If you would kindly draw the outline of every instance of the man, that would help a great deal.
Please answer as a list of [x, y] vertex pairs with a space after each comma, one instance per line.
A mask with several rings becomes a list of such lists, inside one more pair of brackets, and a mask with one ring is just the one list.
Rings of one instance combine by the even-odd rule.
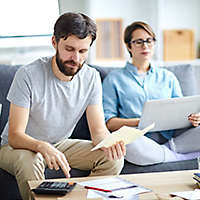
[[[43, 58], [23, 67], [18, 70], [11, 86], [8, 96], [10, 103], [10, 107], [9, 122], [5, 128], [2, 137], [2, 146], [0, 152], [0, 167], [12, 174], [16, 177], [22, 198], [29, 199], [29, 194], [27, 180], [35, 180], [44, 179], [44, 172], [46, 165], [51, 169], [62, 169], [66, 177], [70, 177], [70, 167], [82, 169], [91, 169], [91, 176], [119, 174], [123, 166], [123, 157], [125, 154], [125, 146], [121, 141], [111, 147], [91, 152], [91, 148], [97, 144], [110, 134], [105, 125], [102, 104], [102, 93], [100, 77], [97, 71], [89, 67], [85, 64], [88, 54], [89, 49], [96, 37], [96, 26], [90, 18], [82, 14], [71, 13], [67, 13], [59, 17], [54, 27], [54, 34], [52, 38], [52, 44], [56, 51], [56, 55], [51, 58]], [[85, 110], [91, 135], [92, 141], [88, 141], [68, 139], [72, 132], [76, 124]]]

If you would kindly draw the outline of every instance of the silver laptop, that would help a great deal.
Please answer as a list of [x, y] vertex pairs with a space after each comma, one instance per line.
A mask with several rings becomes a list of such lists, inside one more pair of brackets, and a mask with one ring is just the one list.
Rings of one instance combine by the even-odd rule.
[[191, 124], [188, 120], [188, 117], [190, 114], [200, 112], [200, 95], [195, 95], [197, 96], [189, 96], [185, 97], [175, 98], [156, 100], [152, 100], [145, 102], [143, 109], [142, 115], [138, 126], [139, 129], [142, 129], [146, 127], [155, 122], [155, 127], [150, 131], [156, 131], [167, 130], [185, 128], [191, 126]]

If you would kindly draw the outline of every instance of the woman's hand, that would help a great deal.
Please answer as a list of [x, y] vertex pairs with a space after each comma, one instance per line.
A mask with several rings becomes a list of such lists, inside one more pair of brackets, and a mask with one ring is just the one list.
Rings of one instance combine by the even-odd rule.
[[49, 168], [52, 169], [59, 170], [60, 166], [61, 167], [66, 177], [68, 178], [70, 177], [70, 173], [69, 172], [71, 168], [70, 167], [66, 158], [64, 154], [58, 150], [52, 145], [46, 142], [40, 142], [40, 144], [38, 146], [38, 152], [40, 152], [44, 158]]
[[101, 148], [104, 152], [106, 156], [108, 159], [109, 160], [116, 160], [120, 159], [125, 156], [126, 152], [126, 148], [124, 143], [121, 141], [115, 144], [110, 147], [106, 148], [105, 147]]
[[190, 114], [188, 117], [188, 120], [191, 122], [194, 127], [196, 127], [200, 125], [200, 113], [192, 113], [194, 114]]

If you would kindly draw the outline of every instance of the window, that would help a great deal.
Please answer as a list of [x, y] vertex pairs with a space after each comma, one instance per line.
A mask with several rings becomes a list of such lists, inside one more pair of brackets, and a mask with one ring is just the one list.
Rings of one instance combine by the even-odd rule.
[[12, 42], [11, 46], [16, 46], [17, 41], [21, 44], [21, 38], [29, 37], [30, 42], [30, 37], [34, 39], [33, 43], [37, 42], [35, 41], [35, 37], [48, 36], [52, 35], [53, 31], [53, 26], [59, 15], [59, 11], [58, 0], [18, 0], [19, 1], [11, 0], [6, 0], [1, 2], [0, 11], [0, 39], [1, 47], [5, 45], [9, 45], [6, 39], [8, 38], [12, 38]]
[[98, 19], [96, 20], [98, 32], [96, 44], [96, 59], [99, 60], [111, 60], [116, 59], [120, 60], [123, 59], [122, 39], [122, 19]]

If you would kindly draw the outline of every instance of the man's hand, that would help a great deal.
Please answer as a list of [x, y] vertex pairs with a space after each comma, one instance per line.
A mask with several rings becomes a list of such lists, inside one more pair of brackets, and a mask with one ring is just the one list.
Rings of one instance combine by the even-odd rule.
[[200, 113], [194, 113], [188, 116], [188, 120], [191, 122], [194, 127], [196, 127], [200, 125]]
[[71, 168], [70, 167], [66, 158], [64, 154], [58, 150], [53, 146], [50, 144], [46, 142], [41, 142], [38, 146], [38, 152], [40, 152], [44, 158], [49, 168], [52, 169], [59, 170], [60, 166], [61, 167], [66, 177], [68, 178], [70, 177], [70, 173], [69, 172]]
[[121, 141], [115, 144], [110, 147], [106, 148], [105, 147], [101, 148], [104, 152], [106, 156], [109, 160], [116, 160], [122, 158], [126, 153], [126, 148], [123, 142]]

